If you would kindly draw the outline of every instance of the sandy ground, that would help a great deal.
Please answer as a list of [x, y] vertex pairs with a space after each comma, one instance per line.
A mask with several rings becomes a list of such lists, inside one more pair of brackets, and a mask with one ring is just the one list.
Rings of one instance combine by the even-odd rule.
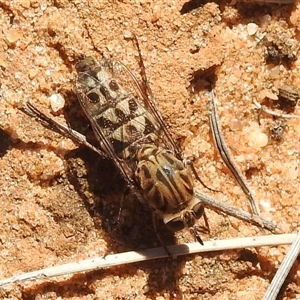
[[[209, 186], [222, 192], [213, 193], [196, 183], [198, 189], [232, 205], [249, 211], [249, 203], [216, 152], [209, 129], [206, 86], [208, 74], [215, 73], [214, 84], [219, 101], [218, 107], [225, 138], [240, 168], [254, 192], [263, 217], [276, 223], [286, 232], [296, 232], [299, 228], [300, 205], [299, 198], [300, 119], [283, 120], [259, 112], [253, 104], [254, 100], [278, 112], [278, 90], [285, 85], [297, 90], [300, 85], [299, 35], [300, 5], [262, 5], [247, 3], [208, 3], [177, 1], [50, 1], [20, 0], [0, 2], [0, 77], [1, 83], [0, 114], [0, 221], [0, 279], [19, 273], [100, 255], [147, 248], [159, 245], [153, 229], [149, 210], [133, 199], [126, 202], [121, 224], [115, 228], [123, 185], [122, 179], [110, 161], [104, 160], [84, 147], [79, 147], [70, 140], [48, 130], [19, 110], [25, 102], [31, 101], [46, 113], [86, 134], [91, 134], [88, 124], [82, 113], [74, 92], [74, 60], [78, 54], [91, 55], [99, 59], [103, 56], [122, 61], [139, 77], [137, 51], [128, 36], [130, 31], [136, 34], [140, 43], [148, 77], [159, 108], [167, 124], [185, 155], [194, 157], [195, 166], [203, 181]], [[71, 276], [12, 285], [0, 290], [0, 299], [261, 299], [287, 250], [286, 246], [279, 247], [237, 250], [147, 262]], [[232, 218], [207, 210], [211, 231], [202, 236], [204, 240], [266, 234], [262, 230]], [[299, 260], [293, 268], [278, 299], [293, 299], [300, 294]], [[167, 244], [189, 242], [194, 239], [182, 231], [174, 238], [165, 229], [161, 228]], [[66, 100], [65, 108], [56, 113], [51, 111], [49, 98], [58, 93]], [[273, 139], [269, 131], [285, 123], [280, 141]], [[274, 48], [280, 51], [276, 61], [266, 61], [268, 47], [270, 52]], [[300, 115], [300, 109], [296, 106], [292, 113]]]

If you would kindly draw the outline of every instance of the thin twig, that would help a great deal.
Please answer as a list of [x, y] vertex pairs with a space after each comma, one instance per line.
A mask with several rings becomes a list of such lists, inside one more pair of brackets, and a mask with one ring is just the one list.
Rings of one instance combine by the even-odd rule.
[[256, 204], [252, 193], [247, 183], [246, 179], [240, 171], [238, 167], [235, 163], [233, 158], [227, 146], [222, 132], [219, 118], [217, 113], [215, 97], [214, 90], [211, 91], [210, 110], [209, 117], [211, 129], [215, 144], [224, 162], [238, 183], [249, 200], [251, 205], [252, 210], [254, 214], [259, 215], [259, 209]]
[[263, 300], [276, 300], [279, 292], [285, 280], [300, 252], [300, 230], [296, 236], [296, 237], [284, 259], [281, 264], [274, 277], [263, 298]]
[[[163, 258], [168, 258], [168, 255], [163, 247], [162, 247], [143, 250], [139, 252], [132, 251], [118, 254], [108, 255], [104, 257], [97, 257], [47, 268], [36, 271], [16, 275], [6, 279], [0, 280], [0, 287], [14, 283], [34, 280], [72, 274], [116, 266], [138, 262]], [[179, 245], [167, 246], [173, 257], [191, 254], [243, 248], [252, 247], [273, 246], [280, 245], [291, 244], [296, 237], [296, 234], [283, 234], [281, 235], [275, 235], [239, 238], [223, 240], [207, 241], [203, 246], [198, 243], [199, 242]]]
[[280, 228], [271, 222], [263, 219], [257, 215], [253, 215], [244, 211], [228, 205], [220, 201], [218, 201], [211, 197], [196, 190], [195, 191], [195, 196], [199, 199], [204, 203], [206, 207], [218, 212], [221, 212], [252, 224], [259, 227], [264, 228], [272, 232], [281, 232]]
[[290, 119], [295, 118], [300, 119], [300, 116], [298, 115], [292, 114], [288, 114], [277, 112], [274, 111], [269, 109], [264, 106], [263, 106], [255, 100], [253, 100], [253, 104], [259, 109], [263, 112], [264, 112], [270, 115], [283, 118]]

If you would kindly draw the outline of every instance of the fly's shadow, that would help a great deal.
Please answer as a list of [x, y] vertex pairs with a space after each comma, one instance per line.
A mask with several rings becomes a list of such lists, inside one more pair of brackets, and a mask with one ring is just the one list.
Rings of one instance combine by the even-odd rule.
[[[80, 146], [79, 148], [66, 154], [65, 158], [67, 166], [67, 176], [69, 181], [74, 187], [76, 191], [82, 199], [86, 208], [93, 220], [96, 228], [100, 230], [104, 230], [108, 236], [109, 241], [109, 252], [116, 252], [141, 249], [160, 245], [152, 224], [151, 210], [140, 202], [133, 192], [125, 195], [126, 183], [112, 161], [101, 157], [86, 147]], [[174, 243], [173, 239], [173, 235], [169, 230], [160, 228], [160, 233], [167, 245]], [[124, 195], [124, 201], [120, 201]]]

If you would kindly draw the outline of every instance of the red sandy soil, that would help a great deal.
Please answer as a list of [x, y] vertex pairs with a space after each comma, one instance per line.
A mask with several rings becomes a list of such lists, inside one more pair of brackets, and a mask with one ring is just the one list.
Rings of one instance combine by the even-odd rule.
[[[132, 250], [138, 250], [159, 245], [151, 223], [150, 211], [134, 199], [126, 203], [121, 224], [116, 229], [116, 225], [123, 183], [112, 163], [102, 159], [90, 151], [47, 129], [18, 109], [28, 101], [35, 104], [46, 113], [84, 133], [91, 131], [74, 94], [74, 60], [79, 54], [91, 55], [100, 60], [104, 56], [123, 62], [138, 78], [139, 70], [137, 51], [128, 36], [131, 31], [137, 35], [152, 90], [166, 123], [185, 155], [194, 157], [195, 166], [203, 181], [211, 188], [222, 191], [213, 193], [198, 184], [197, 188], [227, 203], [249, 211], [248, 200], [234, 180], [216, 152], [209, 129], [206, 86], [207, 74], [213, 73], [220, 117], [226, 141], [239, 167], [251, 186], [263, 217], [274, 222], [287, 233], [299, 230], [300, 203], [299, 198], [300, 119], [288, 119], [280, 142], [271, 138], [270, 130], [278, 125], [279, 119], [263, 113], [259, 115], [253, 100], [277, 111], [278, 89], [286, 85], [297, 89], [300, 85], [300, 59], [289, 64], [283, 59], [278, 64], [266, 63], [267, 46], [276, 44], [283, 56], [299, 57], [300, 4], [291, 5], [209, 2], [192, 9], [183, 1], [48, 1], [20, 0], [0, 2], [0, 77], [1, 83], [0, 114], [0, 278], [81, 259]], [[0, 299], [261, 299], [289, 247], [280, 247], [236, 250], [140, 263], [82, 274], [10, 285], [0, 290]], [[267, 232], [235, 219], [207, 210], [211, 232], [202, 235], [203, 240], [262, 235]], [[299, 260], [294, 266], [278, 299], [293, 299], [300, 294]], [[61, 94], [66, 102], [65, 107], [55, 114], [51, 111], [49, 97], [54, 94]], [[174, 238], [162, 228], [167, 244], [193, 241], [193, 237], [182, 231]], [[258, 31], [253, 35], [249, 23], [255, 23]], [[293, 113], [300, 115], [297, 105]], [[197, 73], [197, 82], [190, 83]]]

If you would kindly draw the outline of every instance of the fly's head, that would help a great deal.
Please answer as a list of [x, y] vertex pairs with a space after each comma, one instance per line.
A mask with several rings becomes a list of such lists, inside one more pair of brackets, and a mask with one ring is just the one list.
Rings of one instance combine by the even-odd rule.
[[203, 204], [194, 195], [192, 177], [189, 171], [181, 160], [177, 159], [171, 151], [160, 148], [154, 145], [144, 145], [139, 150], [137, 154], [137, 159], [138, 163], [135, 175], [137, 181], [145, 199], [172, 232], [181, 230], [184, 228], [193, 228], [197, 220], [203, 215], [204, 209]]
[[203, 215], [204, 211], [204, 207], [200, 200], [196, 199], [198, 198], [193, 197], [193, 198], [187, 205], [184, 209], [174, 214], [164, 214], [163, 219], [163, 220], [166, 225], [168, 229], [174, 232], [179, 231], [185, 228], [189, 228], [193, 227], [198, 219]]

